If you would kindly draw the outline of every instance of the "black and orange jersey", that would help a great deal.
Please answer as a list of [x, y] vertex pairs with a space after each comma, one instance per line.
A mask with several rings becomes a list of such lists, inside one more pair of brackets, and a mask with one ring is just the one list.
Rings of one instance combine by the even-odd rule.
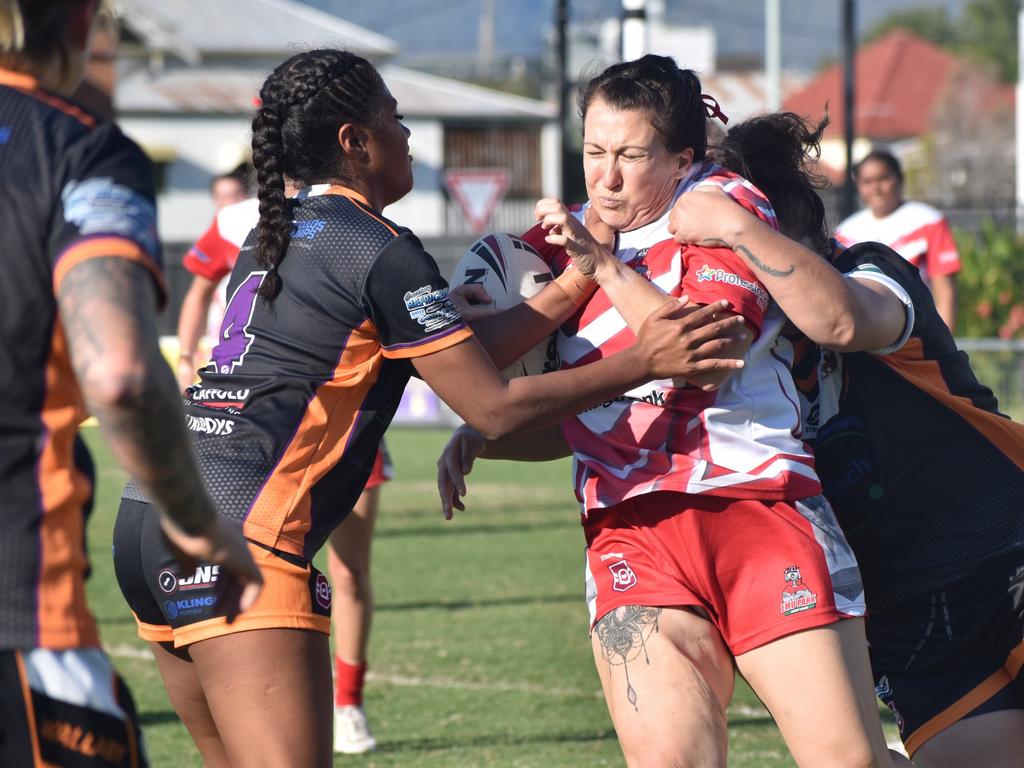
[[151, 165], [143, 153], [111, 123], [104, 123], [69, 102], [39, 89], [33, 78], [0, 69], [0, 256], [5, 270], [0, 285], [0, 500], [0, 649], [40, 647], [67, 648], [97, 643], [94, 623], [86, 607], [83, 581], [87, 566], [83, 542], [83, 506], [91, 493], [91, 484], [74, 459], [76, 431], [86, 412], [68, 357], [66, 341], [55, 297], [63, 278], [74, 265], [94, 257], [118, 257], [133, 260], [151, 269], [162, 290]]
[[292, 200], [293, 229], [287, 252], [278, 269], [282, 288], [270, 305], [256, 294], [267, 272], [255, 259], [255, 231], [242, 247], [228, 283], [228, 302], [210, 364], [200, 372], [201, 381], [186, 392], [186, 417], [206, 486], [220, 513], [243, 523], [244, 534], [253, 541], [310, 559], [356, 501], [372, 469], [378, 447], [413, 369], [409, 359], [446, 349], [472, 335], [448, 297], [448, 285], [414, 234], [381, 217], [356, 192], [335, 186], [325, 193]]
[[[837, 354], [808, 345], [805, 358], [794, 371], [811, 407], [805, 413], [808, 434], [817, 433], [814, 443], [816, 464], [822, 484], [861, 566], [869, 608], [880, 610], [933, 591], [968, 575], [986, 560], [1024, 545], [1024, 427], [999, 413], [994, 394], [976, 379], [966, 354], [960, 350], [936, 310], [931, 295], [915, 268], [893, 251], [878, 243], [865, 243], [834, 252], [833, 265], [845, 274], [869, 264], [898, 283], [913, 302], [913, 323], [908, 340], [896, 351], [884, 355], [868, 352]], [[817, 363], [817, 377], [809, 370]]]

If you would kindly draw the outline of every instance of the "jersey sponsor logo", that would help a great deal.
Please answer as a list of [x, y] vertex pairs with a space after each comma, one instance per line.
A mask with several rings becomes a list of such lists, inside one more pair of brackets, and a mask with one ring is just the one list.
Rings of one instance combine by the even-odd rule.
[[428, 284], [415, 290], [406, 292], [403, 298], [405, 306], [411, 318], [424, 327], [425, 331], [430, 333], [461, 321], [461, 316], [450, 299], [448, 288], [434, 288]]
[[719, 282], [740, 287], [754, 294], [760, 309], [766, 309], [770, 301], [770, 297], [766, 290], [756, 283], [742, 278], [738, 275], [719, 268], [713, 268], [705, 263], [696, 273], [698, 282]]
[[186, 414], [186, 422], [187, 426], [191, 431], [199, 433], [215, 435], [227, 435], [232, 433], [235, 424], [234, 420], [225, 418], [203, 417], [197, 417]]
[[600, 561], [603, 562], [610, 559], [614, 559], [623, 560], [625, 556], [621, 553], [617, 553], [613, 552], [611, 553], [607, 553], [600, 556]]
[[[123, 765], [127, 763], [128, 749], [125, 743], [113, 737], [101, 735], [88, 725], [74, 723], [69, 720], [42, 716], [38, 729], [41, 753], [47, 764], [68, 764], [66, 755], [59, 754], [61, 750], [70, 751], [82, 757], [72, 759], [74, 765]], [[83, 713], [92, 711], [82, 707], [74, 708]]]
[[295, 221], [293, 229], [291, 234], [291, 238], [297, 240], [313, 240], [326, 228], [326, 221], [321, 219], [314, 219], [312, 220], [305, 220]]
[[332, 597], [332, 593], [330, 585], [327, 579], [322, 573], [318, 573], [316, 578], [315, 591], [316, 599], [318, 604], [322, 609], [327, 610], [331, 609]]
[[164, 604], [164, 608], [167, 615], [170, 619], [175, 619], [179, 617], [186, 616], [196, 615], [204, 612], [215, 605], [216, 599], [213, 595], [204, 597], [198, 597], [186, 598], [175, 600], [166, 600]]
[[245, 403], [251, 393], [251, 389], [227, 390], [212, 388], [191, 388], [188, 392], [189, 399], [210, 408], [244, 408]]
[[794, 565], [786, 568], [784, 572], [784, 578], [787, 583], [787, 587], [783, 589], [780, 611], [783, 615], [791, 615], [812, 609], [817, 605], [817, 595], [809, 589], [803, 581], [799, 567]]
[[178, 589], [178, 580], [176, 575], [171, 570], [165, 569], [158, 574], [158, 584], [161, 590], [166, 594], [172, 594]]
[[207, 565], [205, 566], [198, 566], [193, 574], [186, 578], [182, 578], [178, 580], [178, 587], [181, 591], [210, 588], [216, 583], [219, 575], [219, 565]]
[[612, 587], [614, 591], [624, 592], [636, 586], [638, 580], [636, 574], [624, 559], [607, 566], [612, 575], [613, 581]]
[[76, 225], [83, 236], [98, 234], [123, 236], [138, 243], [151, 255], [157, 254], [159, 249], [156, 225], [156, 210], [153, 203], [127, 186], [116, 183], [111, 177], [98, 177], [81, 181], [71, 181], [63, 188], [62, 197], [65, 219]]

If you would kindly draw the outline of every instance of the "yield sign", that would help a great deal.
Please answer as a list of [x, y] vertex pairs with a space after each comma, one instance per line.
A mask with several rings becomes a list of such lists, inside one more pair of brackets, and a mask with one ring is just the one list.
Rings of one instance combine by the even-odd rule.
[[503, 198], [508, 185], [509, 174], [506, 169], [455, 169], [447, 171], [444, 176], [445, 185], [459, 204], [472, 229], [478, 234], [483, 233], [497, 204]]

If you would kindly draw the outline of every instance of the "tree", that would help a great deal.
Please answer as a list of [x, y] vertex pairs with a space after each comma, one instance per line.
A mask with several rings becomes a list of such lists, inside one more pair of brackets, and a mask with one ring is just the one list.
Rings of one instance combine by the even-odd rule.
[[977, 63], [991, 67], [1003, 82], [1015, 82], [1017, 78], [1018, 59], [1017, 54], [1017, 19], [1019, 7], [1018, 0], [973, 0], [965, 7], [963, 17], [961, 51]]
[[923, 7], [893, 12], [876, 23], [863, 37], [863, 42], [870, 42], [897, 28], [906, 29], [977, 64], [989, 69], [1003, 82], [1015, 82], [1017, 78], [1017, 24], [1018, 0], [972, 0], [964, 8], [962, 16], [957, 22], [951, 19], [946, 7]]
[[961, 42], [958, 29], [945, 7], [921, 7], [894, 12], [876, 22], [863, 36], [862, 43], [869, 43], [898, 28], [910, 30], [919, 36], [947, 49], [953, 49]]

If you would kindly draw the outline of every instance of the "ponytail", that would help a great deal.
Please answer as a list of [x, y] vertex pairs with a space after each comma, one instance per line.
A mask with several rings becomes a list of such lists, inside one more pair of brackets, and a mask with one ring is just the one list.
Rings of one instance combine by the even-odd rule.
[[257, 172], [259, 208], [260, 217], [257, 226], [256, 258], [258, 263], [266, 269], [267, 273], [259, 288], [259, 296], [271, 302], [279, 292], [281, 284], [277, 269], [285, 254], [291, 236], [291, 220], [288, 202], [286, 198], [284, 177], [280, 169], [283, 152], [280, 117], [275, 107], [264, 105], [257, 112], [253, 121], [253, 164]]
[[257, 176], [260, 219], [257, 228], [256, 260], [268, 271], [258, 292], [265, 300], [272, 301], [282, 288], [278, 268], [290, 243], [292, 227], [290, 202], [285, 198], [285, 177], [297, 184], [308, 185], [346, 179], [348, 162], [338, 141], [338, 129], [348, 122], [370, 126], [379, 125], [384, 112], [386, 87], [379, 74], [370, 62], [360, 56], [340, 50], [320, 49], [297, 54], [279, 65], [264, 83], [260, 93], [260, 106], [252, 122], [253, 163]]

